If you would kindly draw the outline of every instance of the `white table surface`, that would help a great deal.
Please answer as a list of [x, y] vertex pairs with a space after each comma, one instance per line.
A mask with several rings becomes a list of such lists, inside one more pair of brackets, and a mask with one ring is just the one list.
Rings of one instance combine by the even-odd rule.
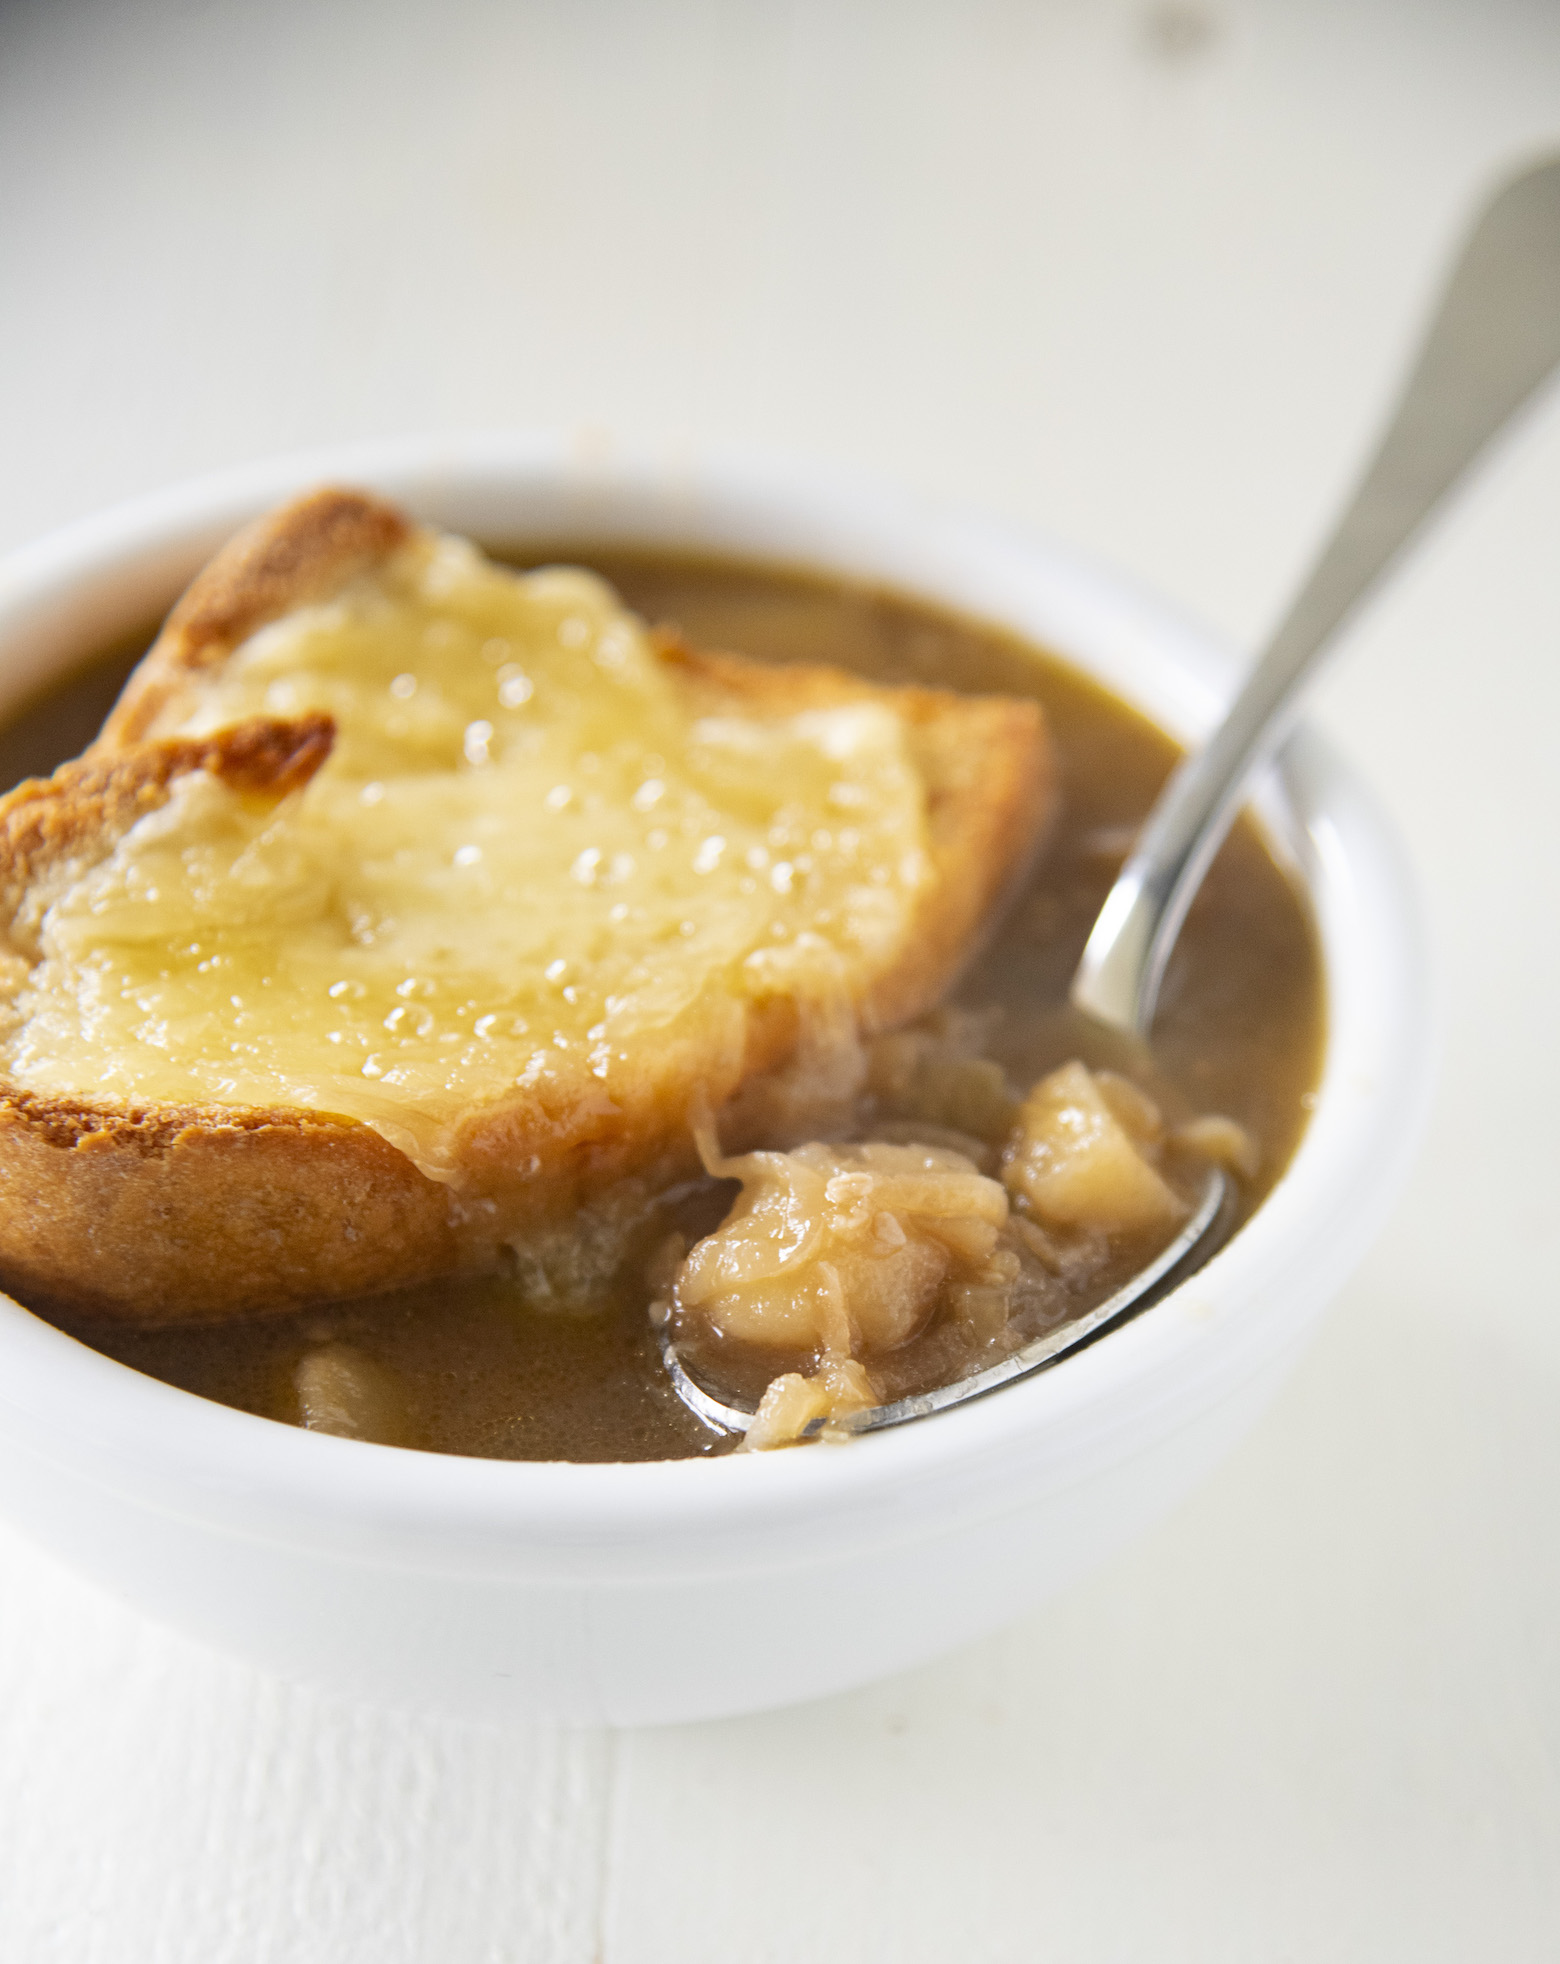
[[[14, 0], [0, 11], [0, 546], [194, 470], [331, 438], [408, 429], [536, 424], [647, 439], [675, 455], [737, 441], [843, 462], [1052, 529], [1250, 641], [1275, 613], [1372, 429], [1471, 192], [1508, 157], [1560, 139], [1560, 8], [1551, 0], [694, 0], [681, 4], [271, 0]], [[1418, 859], [1444, 965], [1447, 1043], [1431, 1138], [1396, 1219], [1267, 1422], [1190, 1506], [1069, 1598], [943, 1663], [832, 1703], [744, 1721], [640, 1734], [484, 1729], [347, 1707], [195, 1649], [128, 1613], [0, 1529], [0, 1955], [10, 1964], [688, 1964], [850, 1960], [1198, 1964], [1550, 1959], [1560, 1953], [1560, 1088], [1555, 734], [1560, 710], [1560, 407], [1552, 398], [1511, 442], [1354, 639], [1319, 712], [1372, 778]]]

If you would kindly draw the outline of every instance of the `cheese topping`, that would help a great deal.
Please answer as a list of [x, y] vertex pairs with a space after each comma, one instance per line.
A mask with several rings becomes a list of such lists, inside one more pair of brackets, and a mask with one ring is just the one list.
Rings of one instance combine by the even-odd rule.
[[588, 1070], [609, 1095], [628, 1040], [771, 993], [825, 998], [842, 967], [881, 969], [903, 945], [927, 865], [925, 797], [898, 718], [874, 702], [783, 716], [701, 714], [691, 688], [602, 581], [573, 569], [514, 575], [459, 541], [422, 537], [328, 603], [299, 610], [252, 635], [202, 687], [199, 711], [152, 733], [199, 735], [251, 717], [328, 711], [338, 728], [331, 758], [303, 791], [261, 810], [211, 776], [196, 772], [53, 905], [42, 926], [42, 958], [17, 994], [2, 1065], [22, 1087], [163, 1102], [302, 1107], [366, 1120], [435, 1176], [449, 1165], [449, 1125], [471, 1104]]

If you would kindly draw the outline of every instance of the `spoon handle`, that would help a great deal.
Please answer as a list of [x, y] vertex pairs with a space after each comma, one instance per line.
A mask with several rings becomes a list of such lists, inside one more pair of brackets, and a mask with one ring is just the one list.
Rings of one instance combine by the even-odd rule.
[[1387, 567], [1491, 438], [1560, 360], [1560, 158], [1553, 158], [1516, 177], [1495, 195], [1468, 237], [1399, 402], [1352, 502], [1219, 727], [1201, 750], [1180, 762], [1152, 810], [1097, 919], [1073, 982], [1072, 1002], [1103, 1023], [1146, 1038], [1165, 966], [1188, 908], [1239, 807], [1247, 780], [1288, 734], [1300, 688], [1333, 638]]

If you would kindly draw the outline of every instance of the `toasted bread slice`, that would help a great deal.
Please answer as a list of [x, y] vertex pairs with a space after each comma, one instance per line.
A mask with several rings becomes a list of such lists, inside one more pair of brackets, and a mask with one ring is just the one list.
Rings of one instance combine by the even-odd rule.
[[362, 493], [325, 489], [282, 508], [230, 544], [188, 590], [85, 758], [0, 800], [0, 1281], [39, 1304], [156, 1323], [266, 1313], [505, 1264], [537, 1237], [556, 1236], [629, 1175], [654, 1185], [693, 1165], [689, 1105], [720, 1107], [788, 1063], [819, 1026], [870, 1033], [915, 1016], [940, 998], [1041, 839], [1055, 801], [1055, 771], [1036, 704], [871, 685], [832, 669], [770, 666], [652, 638], [593, 575], [558, 569], [516, 576]]

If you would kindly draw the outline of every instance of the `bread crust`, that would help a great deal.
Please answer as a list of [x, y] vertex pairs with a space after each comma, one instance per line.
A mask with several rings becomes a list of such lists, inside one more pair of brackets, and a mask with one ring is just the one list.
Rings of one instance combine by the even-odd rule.
[[[717, 1106], [755, 1075], [785, 1063], [800, 1034], [798, 1005], [784, 998], [733, 1008], [727, 1024], [669, 1033], [607, 1091], [591, 1081], [545, 1096], [475, 1107], [455, 1135], [456, 1183], [435, 1182], [365, 1123], [298, 1108], [137, 1106], [125, 1100], [35, 1096], [0, 1081], [0, 1281], [38, 1306], [151, 1325], [277, 1313], [491, 1266], [502, 1240], [532, 1222], [556, 1224], [623, 1174], [667, 1174], [691, 1159], [686, 1110], [696, 1090]], [[246, 724], [208, 738], [143, 741], [157, 720], [196, 702], [202, 676], [259, 627], [367, 572], [415, 534], [404, 515], [362, 493], [329, 488], [293, 502], [239, 535], [190, 586], [85, 757], [0, 799], [0, 888], [14, 952], [31, 957], [46, 901], [87, 868], [188, 769], [214, 769], [252, 795], [279, 795], [318, 768], [329, 748], [328, 718]], [[780, 713], [882, 698], [904, 718], [929, 792], [929, 842], [936, 875], [896, 971], [876, 980], [855, 1007], [864, 1030], [890, 1027], [933, 1006], [976, 946], [999, 901], [1028, 866], [1056, 807], [1056, 775], [1043, 716], [1035, 703], [875, 686], [830, 668], [769, 666], [735, 656], [698, 653], [667, 637], [660, 653], [712, 702]]]
[[40, 1308], [150, 1324], [279, 1313], [325, 1297], [352, 1297], [429, 1279], [459, 1266], [459, 1251], [443, 1190], [369, 1127], [295, 1109], [272, 1111], [197, 1106], [144, 1108], [31, 1097], [14, 1091], [0, 1099], [0, 1209], [5, 1213], [3, 1271], [6, 1287]]
[[259, 628], [298, 607], [326, 598], [354, 577], [372, 570], [414, 534], [410, 519], [394, 507], [363, 492], [327, 485], [283, 505], [244, 528], [207, 564], [175, 606], [150, 650], [134, 671], [90, 752], [120, 749], [140, 742], [166, 710], [174, 710], [198, 688], [200, 673], [214, 667]]

